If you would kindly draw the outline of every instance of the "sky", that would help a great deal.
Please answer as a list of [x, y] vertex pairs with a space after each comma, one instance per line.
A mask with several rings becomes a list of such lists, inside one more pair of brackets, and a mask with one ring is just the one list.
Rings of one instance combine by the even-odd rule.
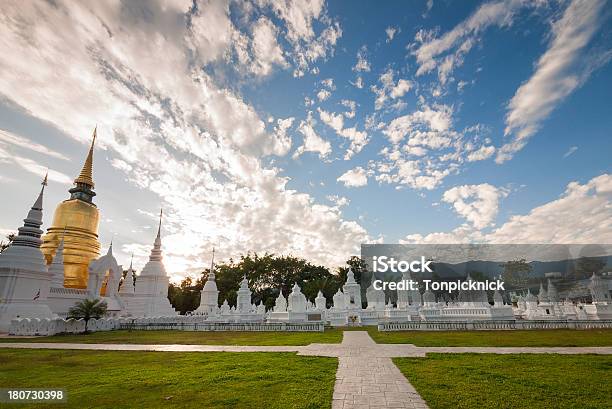
[[133, 252], [136, 270], [145, 264], [156, 233], [158, 209], [164, 209], [163, 236], [164, 262], [173, 280], [196, 274], [209, 265], [213, 246], [218, 261], [249, 252], [291, 254], [331, 267], [341, 266], [350, 255], [358, 255], [361, 243], [612, 243], [612, 63], [612, 2], [601, 0], [522, 1], [326, 2], [321, 0], [185, 1], [176, 0], [75, 2], [59, 1], [3, 1], [0, 17], [0, 235], [17, 230], [36, 196], [47, 168], [50, 182], [45, 192], [44, 228], [49, 226], [55, 206], [70, 196], [67, 192], [82, 166], [95, 125], [98, 136], [94, 158], [95, 201], [101, 212], [99, 234], [103, 252], [111, 241], [119, 264], [127, 265]]

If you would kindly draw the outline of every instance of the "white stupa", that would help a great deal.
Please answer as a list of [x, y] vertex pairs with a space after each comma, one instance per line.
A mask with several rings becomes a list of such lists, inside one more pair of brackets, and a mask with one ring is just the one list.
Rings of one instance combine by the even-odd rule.
[[374, 286], [374, 281], [375, 277], [373, 275], [372, 281], [369, 287], [367, 288], [366, 293], [367, 305], [367, 309], [376, 310], [380, 311], [385, 309], [385, 292], [381, 289], [376, 289]]
[[291, 313], [305, 313], [307, 309], [307, 301], [305, 295], [301, 291], [299, 286], [296, 282], [292, 288], [292, 292], [288, 296], [288, 304], [287, 311]]
[[119, 290], [119, 295], [123, 296], [127, 294], [134, 294], [134, 282], [135, 272], [133, 268], [133, 255], [131, 261], [125, 277], [121, 286]]
[[149, 258], [140, 275], [137, 277], [134, 294], [128, 301], [127, 310], [128, 314], [135, 317], [165, 317], [178, 315], [171, 305], [168, 299], [169, 278], [166, 272], [165, 267], [162, 261], [161, 240], [161, 228], [162, 214], [160, 211], [160, 217], [158, 230], [154, 245]]
[[55, 316], [47, 304], [51, 278], [46, 265], [44, 257], [40, 249], [42, 231], [40, 227], [42, 223], [42, 209], [44, 189], [47, 184], [47, 177], [45, 176], [40, 193], [24, 221], [24, 225], [18, 229], [18, 234], [8, 248], [0, 254], [0, 331], [5, 332], [9, 330], [11, 320], [15, 318], [54, 318]]
[[248, 280], [245, 275], [241, 281], [239, 289], [237, 293], [237, 311], [241, 313], [247, 313], [252, 310], [251, 297], [251, 292], [248, 286]]
[[201, 292], [201, 298], [199, 307], [195, 310], [194, 314], [214, 314], [218, 312], [219, 308], [218, 304], [219, 292], [216, 285], [214, 269], [214, 250], [213, 248], [211, 266], [209, 275], [205, 284]]
[[349, 267], [346, 283], [343, 286], [343, 292], [346, 298], [345, 303], [345, 308], [350, 309], [362, 309], [361, 292], [361, 287], [356, 281], [351, 267]]

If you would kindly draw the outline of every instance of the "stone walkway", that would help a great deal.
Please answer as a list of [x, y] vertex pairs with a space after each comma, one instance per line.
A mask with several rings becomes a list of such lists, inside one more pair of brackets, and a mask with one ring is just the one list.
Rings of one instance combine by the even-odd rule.
[[0, 348], [67, 349], [90, 350], [185, 352], [295, 352], [299, 355], [337, 357], [339, 361], [334, 390], [332, 409], [364, 408], [428, 408], [425, 402], [399, 370], [391, 361], [391, 357], [425, 357], [427, 353], [479, 353], [512, 354], [528, 353], [539, 354], [612, 354], [612, 347], [417, 347], [411, 344], [376, 344], [366, 331], [344, 331], [342, 344], [312, 344], [305, 346], [242, 346], [220, 345], [180, 345], [106, 344], [50, 343], [32, 343], [26, 342], [0, 343]]
[[363, 408], [427, 408], [426, 403], [394, 364], [389, 357], [377, 355], [376, 351], [382, 351], [365, 331], [345, 331], [341, 345], [343, 354], [339, 355], [339, 362], [333, 396], [332, 409]]

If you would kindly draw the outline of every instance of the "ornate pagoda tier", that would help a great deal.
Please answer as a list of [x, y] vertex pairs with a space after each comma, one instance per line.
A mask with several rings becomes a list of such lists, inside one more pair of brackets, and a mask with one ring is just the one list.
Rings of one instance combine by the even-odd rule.
[[64, 262], [64, 287], [86, 289], [88, 280], [88, 266], [91, 261], [98, 258], [100, 253], [100, 244], [98, 240], [99, 210], [92, 201], [95, 195], [92, 175], [93, 165], [93, 152], [96, 135], [96, 129], [94, 129], [92, 141], [86, 160], [80, 173], [74, 182], [75, 186], [70, 191], [70, 199], [64, 201], [58, 205], [55, 211], [53, 221], [43, 238], [41, 249], [48, 264], [52, 262], [53, 257], [63, 236], [64, 244], [63, 254]]
[[40, 249], [41, 239], [42, 209], [44, 189], [47, 183], [46, 176], [40, 194], [24, 220], [23, 226], [18, 229], [18, 234], [8, 248], [0, 254], [0, 332], [8, 331], [12, 320], [16, 318], [54, 318], [54, 315], [46, 303], [49, 294], [51, 278]]

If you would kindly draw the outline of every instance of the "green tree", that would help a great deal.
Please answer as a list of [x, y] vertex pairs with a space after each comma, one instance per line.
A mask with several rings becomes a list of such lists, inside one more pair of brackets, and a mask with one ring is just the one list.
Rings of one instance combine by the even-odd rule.
[[[304, 259], [290, 255], [286, 256], [266, 253], [262, 255], [255, 253], [248, 253], [237, 260], [231, 259], [226, 262], [215, 265], [216, 284], [219, 291], [219, 303], [226, 299], [230, 305], [236, 305], [237, 292], [243, 277], [247, 278], [252, 294], [252, 302], [256, 304], [262, 302], [268, 310], [273, 307], [280, 291], [286, 298], [292, 289], [296, 281], [308, 299], [312, 301], [320, 290], [328, 301], [330, 307], [333, 296], [346, 279], [346, 268], [339, 268], [339, 274], [332, 274], [327, 267], [315, 265]], [[172, 305], [182, 313], [195, 310], [199, 306], [200, 298], [200, 293], [210, 274], [210, 269], [205, 269], [200, 277], [194, 283], [191, 278], [186, 278], [179, 284], [171, 284], [169, 290], [169, 298]], [[349, 261], [349, 265], [353, 265], [356, 280], [360, 280], [361, 272], [365, 270], [365, 264], [357, 257], [352, 257]]]
[[171, 283], [169, 287], [168, 297], [172, 306], [182, 314], [197, 309], [200, 303], [200, 294], [203, 287], [203, 278], [201, 277], [194, 281], [190, 276], [182, 280], [179, 285], [176, 285]]
[[88, 333], [88, 323], [92, 318], [99, 319], [105, 315], [107, 311], [107, 303], [99, 299], [85, 299], [85, 300], [78, 302], [72, 307], [69, 310], [68, 318], [83, 319], [85, 323], [85, 329], [84, 333]]
[[525, 261], [527, 260], [523, 258], [509, 261], [500, 265], [504, 269], [502, 274], [502, 278], [509, 288], [522, 288], [528, 285], [529, 281], [529, 274], [532, 270], [531, 265]]
[[9, 247], [15, 238], [17, 236], [13, 233], [9, 233], [11, 234], [6, 235], [6, 241], [0, 241], [0, 253], [1, 253]]

